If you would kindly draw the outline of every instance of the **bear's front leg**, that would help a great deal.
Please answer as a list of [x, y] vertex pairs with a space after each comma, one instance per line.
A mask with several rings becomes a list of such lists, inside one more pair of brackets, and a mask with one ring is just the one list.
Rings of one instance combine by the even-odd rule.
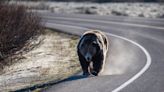
[[87, 75], [86, 76], [90, 75], [89, 70], [88, 72], [89, 62], [85, 61], [85, 59], [81, 57], [80, 60], [81, 67], [83, 71], [83, 75]]
[[98, 76], [99, 72], [102, 70], [103, 62], [99, 61], [97, 61], [93, 63], [93, 71], [92, 69], [91, 74], [95, 75], [93, 76]]
[[89, 70], [88, 72], [89, 63], [85, 61], [86, 62], [81, 62], [82, 69], [83, 71], [83, 75], [87, 75], [86, 76], [90, 75]]

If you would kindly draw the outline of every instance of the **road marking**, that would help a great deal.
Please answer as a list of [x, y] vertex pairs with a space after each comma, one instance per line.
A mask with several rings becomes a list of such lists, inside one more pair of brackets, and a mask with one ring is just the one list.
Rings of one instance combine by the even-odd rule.
[[130, 23], [127, 23], [123, 22], [125, 23], [111, 21], [105, 21], [99, 20], [85, 19], [72, 18], [60, 17], [55, 17], [47, 16], [42, 18], [51, 19], [55, 19], [68, 20], [74, 20], [78, 21], [91, 22], [103, 23], [112, 24], [122, 25], [135, 27], [139, 27], [148, 28], [157, 29], [164, 30], [164, 27], [153, 26], [147, 25], [134, 24]]
[[113, 36], [114, 36], [119, 38], [130, 42], [137, 46], [145, 53], [147, 60], [147, 61], [144, 67], [135, 75], [127, 81], [112, 91], [113, 92], [118, 92], [127, 86], [134, 81], [139, 77], [150, 67], [151, 63], [151, 57], [148, 51], [141, 45], [136, 42], [133, 41], [124, 37], [123, 37], [116, 35], [108, 33], [106, 34]]
[[[113, 36], [127, 41], [137, 46], [145, 53], [147, 60], [145, 66], [135, 75], [127, 81], [118, 87], [111, 91], [114, 92], [118, 92], [122, 90], [124, 88], [130, 84], [138, 78], [150, 67], [151, 63], [151, 57], [148, 51], [141, 45], [136, 42], [133, 41], [127, 38], [113, 34], [105, 32], [107, 35]], [[58, 27], [60, 27], [59, 29], [63, 30], [62, 29], [62, 28], [67, 27], [69, 27], [69, 29], [72, 28], [77, 28], [75, 29], [79, 28], [79, 30], [90, 30], [90, 29], [82, 27], [76, 26], [74, 26], [70, 25], [72, 26], [62, 24], [58, 24], [48, 23], [49, 24], [53, 24], [53, 27], [50, 28], [54, 28], [58, 26]], [[61, 27], [62, 26], [64, 25], [64, 27]], [[57, 26], [55, 26], [56, 24]]]

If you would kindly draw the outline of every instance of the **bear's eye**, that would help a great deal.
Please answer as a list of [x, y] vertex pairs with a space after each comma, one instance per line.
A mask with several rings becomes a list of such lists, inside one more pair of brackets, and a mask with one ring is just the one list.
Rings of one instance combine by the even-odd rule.
[[81, 44], [81, 47], [84, 47], [84, 44]]
[[97, 45], [97, 43], [98, 42], [94, 41], [93, 40], [92, 45]]

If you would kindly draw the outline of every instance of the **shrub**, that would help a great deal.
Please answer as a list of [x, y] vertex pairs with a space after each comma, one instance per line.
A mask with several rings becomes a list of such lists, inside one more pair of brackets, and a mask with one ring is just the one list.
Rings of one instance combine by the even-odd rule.
[[42, 28], [40, 24], [41, 22], [41, 20], [36, 13], [29, 11], [28, 11], [26, 7], [22, 6], [15, 5], [3, 4], [1, 2], [0, 7], [0, 63], [1, 65], [8, 62], [4, 62], [4, 59], [8, 58], [8, 57], [13, 55], [18, 51], [23, 48], [30, 38], [31, 39], [32, 39], [38, 36], [41, 32]]

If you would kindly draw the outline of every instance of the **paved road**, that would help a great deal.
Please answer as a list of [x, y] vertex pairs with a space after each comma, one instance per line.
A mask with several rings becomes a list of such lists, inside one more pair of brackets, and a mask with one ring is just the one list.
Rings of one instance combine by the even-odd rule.
[[45, 13], [40, 15], [44, 16], [43, 17], [47, 27], [52, 28], [58, 29], [68, 33], [79, 35], [86, 31], [90, 29], [98, 29], [104, 31], [109, 38], [110, 42], [109, 50], [110, 49], [107, 61], [104, 72], [100, 76], [96, 77], [89, 77], [85, 78], [79, 74], [73, 76], [62, 82], [52, 86], [42, 92], [119, 92], [164, 92], [164, 19], [158, 19], [138, 18], [128, 17], [108, 16], [86, 15], [79, 15], [74, 14], [70, 15], [66, 14], [61, 14]]

